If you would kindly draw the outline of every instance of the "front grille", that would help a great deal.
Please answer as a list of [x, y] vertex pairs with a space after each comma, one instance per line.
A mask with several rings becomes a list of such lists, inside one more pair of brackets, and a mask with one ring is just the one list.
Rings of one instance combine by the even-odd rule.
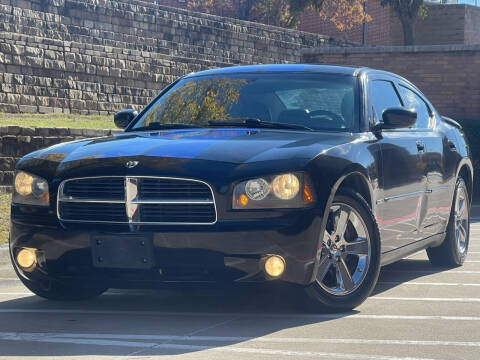
[[114, 222], [127, 222], [126, 210], [124, 204], [116, 203], [89, 203], [61, 202], [59, 205], [59, 209], [63, 219], [66, 219], [76, 221], [96, 221], [100, 219], [103, 221]]
[[114, 200], [123, 200], [125, 195], [124, 184], [124, 178], [120, 177], [108, 177], [104, 178], [91, 178], [75, 180], [65, 182], [63, 190], [63, 195], [78, 199], [89, 199]]
[[104, 177], [86, 178], [66, 180], [60, 185], [58, 195], [58, 216], [61, 221], [72, 222], [103, 223], [122, 223], [135, 225], [150, 224], [190, 224], [195, 225], [212, 224], [216, 222], [216, 210], [212, 190], [207, 184], [198, 180], [141, 176], [139, 177]]
[[210, 223], [215, 221], [215, 210], [213, 204], [169, 204], [147, 205], [148, 204], [142, 206], [141, 215], [141, 222], [154, 222], [160, 219], [164, 222], [181, 222]]
[[212, 194], [209, 188], [205, 184], [194, 181], [180, 181], [172, 179], [154, 178], [145, 178], [140, 179], [139, 190], [139, 197], [142, 199], [169, 199], [171, 200], [178, 199], [212, 200]]

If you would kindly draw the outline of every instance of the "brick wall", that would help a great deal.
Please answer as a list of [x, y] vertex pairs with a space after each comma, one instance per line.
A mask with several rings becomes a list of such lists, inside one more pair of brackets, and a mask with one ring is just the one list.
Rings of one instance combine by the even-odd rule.
[[[338, 38], [342, 38], [354, 42], [362, 43], [363, 33], [363, 25], [355, 25], [352, 29], [343, 31], [338, 30], [333, 23], [322, 19], [320, 17], [317, 13], [311, 10], [307, 10], [301, 19], [299, 26], [300, 30], [318, 33], [325, 34]], [[390, 12], [389, 7], [382, 7], [379, 0], [370, 0], [368, 3], [368, 12], [372, 17], [372, 21], [369, 22], [367, 26], [367, 45], [390, 45]]]
[[343, 49], [338, 48], [322, 49], [304, 49], [303, 61], [307, 63], [323, 63], [362, 66], [387, 70], [405, 77], [417, 85], [425, 94], [438, 110], [444, 115], [455, 118], [480, 119], [480, 45], [439, 45], [435, 46], [395, 47], [374, 47]]
[[203, 14], [132, 0], [0, 0], [0, 112], [54, 112], [109, 113], [125, 107], [138, 107], [145, 104], [163, 87], [179, 76], [190, 72], [208, 68], [239, 64], [296, 62], [300, 60], [300, 49], [304, 47], [347, 46], [345, 42], [324, 36]]
[[[415, 44], [420, 45], [461, 44], [480, 44], [480, 7], [465, 5], [433, 5], [427, 6], [427, 16], [423, 19], [418, 19], [415, 28]], [[396, 15], [391, 11], [391, 45], [403, 45], [403, 35], [401, 25]]]
[[109, 135], [118, 130], [100, 130], [82, 129], [60, 128], [37, 128], [13, 126], [0, 127], [0, 185], [11, 185], [13, 180], [14, 168], [15, 163], [23, 156], [27, 153], [60, 143], [80, 139]]
[[[307, 9], [301, 16], [298, 29], [302, 31], [327, 35], [335, 38], [339, 38], [354, 42], [361, 43], [363, 36], [363, 29], [362, 25], [358, 25], [349, 30], [343, 31], [338, 30], [332, 22], [320, 18], [317, 12]], [[390, 31], [389, 27], [390, 21], [390, 15], [389, 8], [380, 6], [381, 0], [368, 0], [368, 13], [372, 16], [372, 20], [368, 25], [368, 44], [373, 45], [390, 45]], [[187, 8], [187, 1], [169, 0], [147, 0], [152, 2], [156, 1], [159, 4], [181, 8]], [[235, 14], [228, 14], [225, 10], [219, 9], [226, 12], [218, 15], [233, 16]]]
[[465, 23], [465, 44], [480, 44], [480, 7], [466, 6]]

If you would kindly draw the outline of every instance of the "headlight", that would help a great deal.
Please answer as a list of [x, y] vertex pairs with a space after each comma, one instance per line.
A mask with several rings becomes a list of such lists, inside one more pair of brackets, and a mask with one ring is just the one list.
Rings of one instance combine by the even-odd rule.
[[245, 192], [248, 198], [254, 200], [262, 200], [266, 198], [270, 192], [270, 186], [267, 181], [262, 178], [247, 181], [245, 187]]
[[287, 173], [273, 176], [252, 179], [241, 182], [235, 186], [233, 196], [233, 209], [257, 209], [280, 208], [298, 208], [307, 206], [315, 201], [313, 189], [310, 181], [307, 175], [303, 173]]
[[22, 171], [18, 171], [15, 175], [14, 184], [14, 191], [12, 199], [12, 203], [45, 206], [49, 206], [49, 191], [48, 182], [44, 179]]
[[272, 183], [273, 190], [275, 195], [280, 199], [285, 200], [289, 200], [294, 198], [298, 194], [300, 185], [298, 177], [293, 174], [286, 174], [280, 175], [275, 177]]

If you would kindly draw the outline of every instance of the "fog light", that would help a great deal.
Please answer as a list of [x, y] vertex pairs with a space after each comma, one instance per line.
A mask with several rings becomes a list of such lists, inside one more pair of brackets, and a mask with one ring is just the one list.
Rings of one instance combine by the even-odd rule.
[[274, 277], [278, 277], [282, 275], [285, 269], [285, 261], [281, 256], [277, 255], [269, 255], [265, 261], [265, 271], [269, 276]]
[[35, 249], [27, 248], [21, 248], [23, 249], [19, 250], [16, 256], [17, 264], [24, 270], [30, 270], [34, 268], [37, 262], [36, 258]]

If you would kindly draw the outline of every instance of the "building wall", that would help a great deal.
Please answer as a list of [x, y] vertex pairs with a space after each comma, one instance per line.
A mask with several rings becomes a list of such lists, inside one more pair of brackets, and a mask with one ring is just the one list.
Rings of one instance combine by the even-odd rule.
[[465, 44], [480, 44], [480, 7], [466, 6], [465, 23]]
[[[362, 43], [363, 35], [363, 25], [355, 25], [351, 30], [339, 31], [332, 22], [321, 19], [318, 13], [311, 10], [307, 10], [301, 19], [299, 26], [300, 30], [319, 33], [360, 43]], [[368, 13], [372, 16], [372, 20], [367, 24], [367, 45], [389, 45], [390, 39], [390, 11], [388, 7], [382, 7], [379, 0], [368, 0]]]
[[[363, 38], [363, 25], [355, 25], [351, 30], [342, 31], [338, 30], [333, 23], [320, 17], [317, 12], [307, 9], [301, 18], [298, 28], [299, 30], [309, 32], [321, 34], [354, 42], [361, 43]], [[368, 39], [367, 43], [371, 45], [388, 45], [390, 40], [389, 23], [390, 15], [388, 7], [382, 7], [379, 0], [368, 0], [368, 13], [372, 16], [372, 20], [368, 25]], [[155, 1], [160, 4], [170, 6], [181, 8], [187, 8], [187, 1], [169, 0], [147, 0], [150, 1]], [[217, 14], [220, 15], [230, 15], [228, 14]]]
[[307, 63], [321, 63], [363, 66], [391, 71], [407, 78], [420, 88], [441, 114], [460, 119], [480, 119], [480, 45], [439, 45], [435, 46], [393, 47], [374, 47], [343, 49], [305, 49], [303, 61]]
[[[420, 45], [462, 44], [480, 44], [480, 7], [465, 5], [433, 5], [427, 6], [427, 16], [423, 19], [418, 19], [415, 29], [415, 44]], [[397, 17], [392, 10], [391, 15], [391, 45], [403, 45], [403, 35], [401, 25]]]
[[183, 74], [208, 68], [240, 64], [297, 62], [301, 60], [300, 49], [305, 47], [350, 46], [344, 41], [314, 34], [192, 12], [134, 0], [0, 0], [0, 112], [61, 112], [108, 113], [127, 107], [139, 107], [147, 103], [159, 90]]

